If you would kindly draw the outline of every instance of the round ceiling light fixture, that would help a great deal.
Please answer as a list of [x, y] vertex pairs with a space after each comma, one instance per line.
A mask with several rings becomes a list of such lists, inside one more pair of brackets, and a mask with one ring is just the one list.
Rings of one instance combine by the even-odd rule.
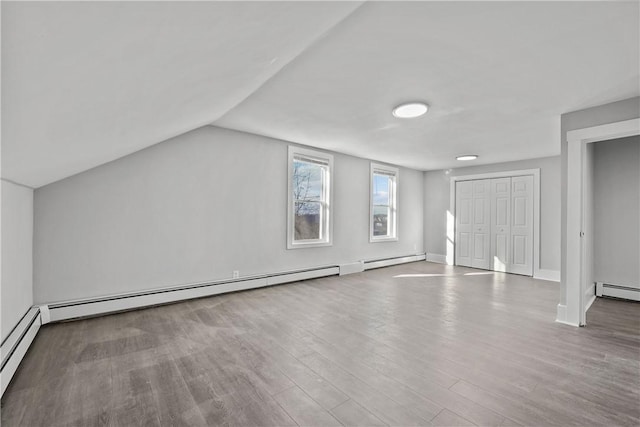
[[463, 155], [456, 157], [457, 160], [462, 161], [467, 161], [474, 160], [478, 158], [478, 155]]
[[423, 115], [427, 112], [429, 107], [426, 103], [420, 102], [409, 102], [396, 106], [392, 111], [393, 116], [400, 118], [415, 118]]

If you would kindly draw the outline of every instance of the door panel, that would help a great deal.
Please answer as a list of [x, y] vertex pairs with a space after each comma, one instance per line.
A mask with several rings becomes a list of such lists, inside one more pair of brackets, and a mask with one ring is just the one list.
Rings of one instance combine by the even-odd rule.
[[491, 260], [490, 253], [491, 249], [490, 240], [490, 232], [491, 228], [490, 217], [490, 206], [491, 180], [477, 180], [473, 181], [473, 203], [474, 207], [473, 216], [473, 253], [471, 266], [476, 268], [491, 269]]
[[514, 197], [513, 200], [514, 211], [513, 216], [513, 226], [527, 226], [527, 200], [526, 196], [524, 197]]
[[459, 238], [457, 243], [459, 246], [459, 257], [464, 258], [471, 258], [470, 247], [470, 240], [471, 238], [470, 233], [466, 232], [459, 233]]
[[511, 200], [511, 178], [498, 178], [491, 180], [491, 253], [492, 269], [496, 271], [500, 271], [504, 272], [508, 270], [510, 261], [510, 222]]
[[496, 216], [494, 224], [497, 227], [509, 227], [509, 211], [510, 205], [508, 195], [505, 197], [501, 197], [496, 199]]
[[508, 236], [504, 234], [497, 234], [494, 238], [495, 246], [495, 250], [493, 253], [493, 270], [497, 271], [506, 272], [507, 267], [509, 240]]
[[484, 225], [486, 221], [485, 212], [486, 204], [488, 201], [483, 198], [476, 198], [474, 194], [474, 201], [473, 199], [474, 207], [474, 214], [473, 218], [474, 222], [474, 225]]
[[512, 182], [511, 191], [512, 208], [511, 223], [511, 263], [507, 271], [513, 273], [533, 276], [533, 176], [520, 176], [511, 178]]
[[478, 262], [482, 263], [489, 255], [486, 249], [486, 235], [479, 233], [475, 233], [474, 240], [474, 251], [473, 256], [474, 262]]
[[471, 259], [473, 251], [472, 245], [473, 241], [472, 231], [473, 227], [472, 220], [473, 186], [471, 181], [461, 181], [456, 183], [456, 210], [455, 215], [456, 225], [455, 264], [463, 266], [471, 266]]
[[527, 253], [526, 248], [527, 240], [525, 236], [517, 235], [513, 235], [513, 260], [512, 264], [515, 266], [526, 266], [526, 257]]
[[461, 199], [459, 206], [459, 225], [471, 225], [471, 221], [470, 209], [471, 199]]

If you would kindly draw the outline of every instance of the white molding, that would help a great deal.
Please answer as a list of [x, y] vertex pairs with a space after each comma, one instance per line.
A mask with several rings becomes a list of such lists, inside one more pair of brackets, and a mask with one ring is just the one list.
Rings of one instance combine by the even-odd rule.
[[[266, 285], [269, 286], [317, 278], [330, 276], [339, 274], [339, 267], [329, 267], [316, 269], [305, 271], [288, 273], [284, 274], [272, 275], [266, 277]], [[253, 289], [249, 287], [245, 289]]]
[[533, 175], [533, 229], [533, 276], [534, 278], [540, 275], [540, 178], [540, 167], [531, 169], [504, 171], [485, 173], [479, 174], [454, 176], [450, 178], [450, 205], [449, 214], [447, 220], [447, 234], [448, 240], [452, 243], [447, 245], [447, 252], [446, 256], [447, 264], [451, 265], [455, 265], [455, 207], [456, 199], [455, 192], [456, 182], [481, 179], [501, 178]]
[[359, 261], [357, 262], [342, 264], [339, 266], [340, 276], [362, 272], [364, 271], [364, 261]]
[[420, 261], [427, 259], [425, 254], [419, 254], [417, 255], [413, 255], [401, 257], [397, 257], [385, 259], [380, 259], [364, 261], [364, 270], [367, 270], [384, 267], [413, 262]]
[[210, 296], [231, 292], [240, 291], [322, 277], [337, 275], [341, 274], [341, 268], [368, 269], [424, 260], [426, 254], [417, 254], [408, 256], [348, 263], [341, 266], [322, 266], [313, 268], [237, 278], [233, 279], [189, 284], [185, 285], [153, 289], [145, 291], [116, 294], [94, 298], [86, 298], [46, 304], [42, 306], [44, 315], [49, 317], [48, 321], [52, 322], [128, 310]]
[[40, 312], [41, 324], [44, 325], [50, 323], [51, 319], [50, 318], [50, 314], [49, 307], [46, 305], [40, 305], [39, 308]]
[[556, 322], [559, 323], [568, 325], [573, 326], [580, 326], [576, 323], [573, 323], [567, 320], [567, 307], [566, 305], [558, 304], [557, 307], [557, 313]]
[[582, 237], [584, 213], [584, 158], [587, 144], [640, 134], [640, 118], [574, 130], [567, 132], [567, 170], [566, 223], [565, 234], [566, 246], [565, 250], [566, 270], [563, 299], [566, 303], [566, 316], [569, 324], [584, 325], [586, 317], [586, 304], [583, 280], [586, 276], [585, 267], [583, 260], [583, 241]]
[[537, 275], [534, 275], [534, 279], [544, 280], [549, 281], [560, 282], [561, 278], [561, 276], [560, 271], [556, 270], [543, 269], [539, 269]]
[[601, 282], [596, 282], [596, 296], [599, 297], [603, 296], [603, 283]]
[[336, 265], [312, 269], [241, 278], [225, 281], [209, 282], [164, 288], [159, 288], [143, 292], [136, 292], [110, 295], [106, 297], [81, 299], [47, 304], [52, 322], [127, 310], [216, 295], [224, 293], [253, 289], [279, 284], [339, 274], [339, 269]]
[[573, 130], [567, 132], [567, 140], [569, 143], [574, 142], [589, 143], [617, 139], [640, 134], [640, 118], [636, 118], [592, 127]]
[[456, 181], [463, 181], [484, 179], [499, 178], [504, 178], [518, 176], [522, 176], [533, 175], [541, 169], [538, 168], [534, 168], [530, 169], [506, 171], [491, 172], [478, 174], [464, 175], [458, 175], [451, 177], [451, 180]]
[[585, 307], [585, 313], [589, 309], [595, 300], [596, 298], [596, 281], [589, 286], [585, 293], [585, 298], [586, 302]]
[[447, 256], [443, 254], [427, 253], [426, 256], [426, 261], [436, 263], [443, 264], [447, 264]]
[[34, 339], [41, 325], [39, 310], [36, 306], [30, 308], [3, 343], [0, 350], [3, 365], [0, 374], [0, 396], [4, 393], [17, 369]]

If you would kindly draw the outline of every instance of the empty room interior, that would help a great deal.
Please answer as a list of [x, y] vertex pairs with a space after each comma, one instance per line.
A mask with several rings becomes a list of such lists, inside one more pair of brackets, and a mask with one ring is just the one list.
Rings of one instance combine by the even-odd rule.
[[1, 292], [1, 426], [640, 426], [640, 1], [501, 2], [465, 1], [266, 1], [177, 2], [1, 2]]

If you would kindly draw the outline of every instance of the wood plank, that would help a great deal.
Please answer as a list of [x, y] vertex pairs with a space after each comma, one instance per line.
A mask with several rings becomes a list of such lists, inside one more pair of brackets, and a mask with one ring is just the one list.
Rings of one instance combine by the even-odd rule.
[[338, 420], [307, 395], [303, 390], [296, 386], [294, 386], [275, 395], [274, 398], [297, 424], [303, 426], [343, 426]]
[[637, 303], [598, 298], [588, 312], [586, 328], [573, 328], [554, 322], [558, 284], [525, 277], [419, 262], [344, 276], [329, 277], [94, 318], [43, 326], [1, 400], [2, 425], [56, 426], [69, 425], [433, 425], [640, 425], [640, 311]]

